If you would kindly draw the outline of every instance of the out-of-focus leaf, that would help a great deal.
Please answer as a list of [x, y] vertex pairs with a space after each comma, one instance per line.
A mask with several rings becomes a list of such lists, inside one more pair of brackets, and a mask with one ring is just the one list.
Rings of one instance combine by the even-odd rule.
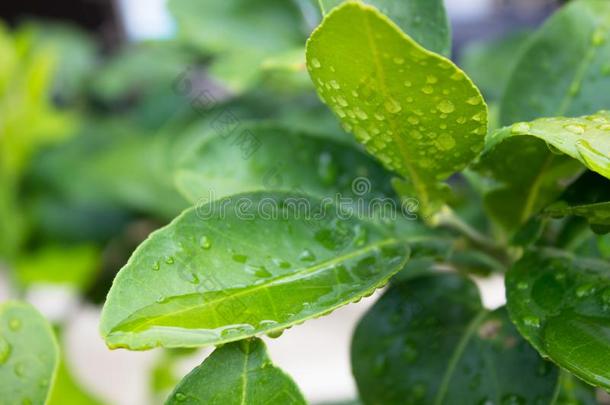
[[166, 405], [224, 404], [229, 405], [256, 405], [260, 404], [305, 405], [305, 400], [296, 385], [289, 376], [280, 369], [274, 366], [267, 353], [265, 345], [262, 340], [254, 338], [228, 344], [216, 349], [204, 362], [185, 377], [166, 401]]
[[488, 136], [485, 149], [478, 166], [484, 173], [490, 174], [503, 185], [491, 191], [486, 197], [486, 203], [491, 214], [509, 229], [515, 229], [556, 199], [566, 187], [581, 172], [583, 166], [610, 178], [610, 112], [602, 111], [592, 115], [576, 118], [543, 118], [527, 123], [523, 122], [498, 130]]
[[0, 399], [7, 404], [44, 404], [49, 396], [49, 392], [54, 383], [57, 370], [59, 352], [56, 340], [50, 325], [30, 304], [9, 301], [0, 305]]
[[584, 174], [563, 193], [559, 200], [544, 210], [544, 213], [555, 218], [559, 218], [571, 215], [574, 215], [586, 218], [595, 231], [602, 233], [607, 233], [610, 229], [610, 183], [608, 179], [593, 172], [588, 171]]
[[485, 95], [487, 100], [498, 100], [502, 95], [516, 62], [516, 55], [518, 55], [525, 42], [529, 39], [531, 34], [527, 32], [517, 32], [496, 39], [484, 41], [479, 41], [468, 44], [462, 52], [460, 59], [460, 65], [482, 91]]
[[25, 285], [40, 283], [66, 284], [80, 290], [85, 290], [93, 282], [100, 265], [101, 253], [95, 245], [81, 245], [79, 246], [47, 246], [35, 252], [29, 252], [18, 259], [16, 265], [17, 277]]
[[553, 404], [562, 405], [597, 405], [599, 404], [596, 398], [595, 388], [586, 384], [577, 378], [565, 371], [561, 371], [560, 380], [561, 388], [557, 399]]
[[170, 9], [177, 21], [180, 37], [206, 54], [215, 56], [209, 71], [213, 76], [223, 81], [229, 88], [238, 93], [248, 88], [260, 77], [262, 64], [268, 59], [299, 47], [304, 43], [306, 33], [304, 18], [295, 2], [287, 1], [278, 2], [273, 0], [229, 0], [219, 1], [171, 0]]
[[408, 246], [372, 223], [358, 219], [353, 215], [341, 218], [337, 206], [312, 198], [286, 193], [253, 193], [233, 196], [186, 210], [168, 226], [152, 234], [134, 253], [125, 267], [119, 272], [109, 293], [102, 313], [101, 332], [110, 347], [124, 347], [132, 349], [148, 349], [156, 346], [175, 347], [193, 347], [231, 342], [263, 333], [275, 333], [314, 317], [320, 316], [371, 293], [405, 265], [409, 255]]
[[509, 125], [519, 121], [527, 121], [542, 117], [586, 115], [610, 106], [610, 37], [610, 3], [604, 0], [579, 0], [571, 2], [551, 17], [533, 37], [521, 54], [510, 78], [501, 104], [500, 125]]
[[[404, 193], [419, 198], [424, 218], [438, 211], [446, 198], [448, 188], [442, 181], [463, 168], [482, 150], [487, 127], [487, 109], [480, 93], [464, 73], [448, 60], [421, 47], [375, 8], [361, 3], [349, 1], [330, 12], [308, 41], [307, 48], [308, 69], [318, 93], [326, 104], [332, 108], [348, 131], [353, 132], [358, 140], [387, 167], [407, 179], [397, 187]], [[355, 31], [355, 25], [363, 28]]]
[[610, 385], [610, 370], [607, 366], [610, 362], [610, 266], [607, 261], [576, 257], [564, 252], [539, 250], [529, 252], [507, 273], [506, 286], [509, 312], [519, 331], [542, 355], [549, 358], [563, 368], [592, 385], [608, 389]]
[[[168, 220], [189, 206], [173, 185], [172, 170], [173, 161], [169, 158], [173, 135], [164, 133], [152, 134], [142, 133], [135, 128], [122, 121], [103, 120], [89, 123], [78, 137], [68, 144], [48, 152], [37, 164], [36, 175], [39, 181], [73, 201], [83, 201], [100, 206], [105, 203], [152, 214]], [[71, 181], [64, 181], [68, 175]]]
[[377, 162], [355, 147], [271, 124], [244, 123], [230, 138], [213, 126], [198, 134], [196, 144], [190, 143], [189, 150], [177, 165], [176, 178], [177, 187], [191, 203], [219, 198], [238, 193], [265, 190], [278, 190], [297, 191], [322, 198], [358, 198], [368, 201], [376, 199], [391, 203], [393, 194], [388, 173]]
[[451, 273], [426, 276], [392, 286], [359, 323], [352, 342], [352, 369], [364, 404], [478, 404], [489, 403], [500, 404], [551, 403], [558, 384], [558, 370], [539, 356], [518, 333], [510, 321], [504, 308], [490, 312], [482, 307], [476, 286], [466, 278]]
[[[426, 49], [447, 56], [451, 54], [451, 38], [450, 27], [443, 0], [366, 0], [365, 3], [374, 6], [398, 25], [398, 27]], [[324, 8], [325, 13], [329, 12], [333, 8], [344, 2], [344, 0], [321, 0], [320, 3]]]

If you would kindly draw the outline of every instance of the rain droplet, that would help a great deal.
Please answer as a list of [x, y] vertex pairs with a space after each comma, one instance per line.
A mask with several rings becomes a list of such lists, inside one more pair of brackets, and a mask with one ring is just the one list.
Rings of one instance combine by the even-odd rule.
[[445, 133], [443, 134], [442, 134], [438, 137], [437, 142], [439, 149], [444, 150], [449, 150], [453, 148], [456, 144], [455, 139], [450, 135]]
[[246, 271], [251, 274], [255, 275], [256, 277], [263, 278], [267, 278], [272, 276], [272, 275], [264, 266], [252, 265], [247, 265], [246, 267]]
[[407, 80], [407, 81], [404, 82], [404, 86], [407, 87], [412, 87], [412, 82]]
[[311, 63], [314, 68], [320, 68], [321, 66], [321, 65], [320, 61], [316, 58], [312, 58]]
[[531, 128], [530, 124], [523, 122], [519, 123], [517, 123], [512, 126], [511, 131], [514, 134], [524, 134], [528, 133], [532, 129]]
[[404, 58], [396, 57], [392, 60], [397, 64], [400, 65], [404, 64], [405, 61]]
[[338, 96], [337, 99], [338, 104], [343, 107], [347, 107], [349, 105], [346, 99], [342, 96]]
[[236, 262], [243, 264], [247, 262], [248, 258], [248, 256], [240, 254], [234, 254], [232, 257], [232, 259]]
[[316, 258], [312, 251], [306, 248], [299, 254], [298, 258], [300, 261], [307, 262], [312, 262], [316, 260]]
[[174, 263], [174, 259], [173, 256], [168, 256], [165, 258], [165, 262], [170, 265]]
[[158, 261], [157, 261], [153, 263], [152, 268], [153, 271], [157, 271], [160, 270], [160, 265]]
[[329, 82], [331, 87], [336, 90], [339, 90], [341, 87], [337, 81], [336, 80], [332, 80]]
[[280, 337], [283, 334], [284, 330], [285, 329], [280, 329], [282, 330], [272, 331], [265, 334], [270, 338], [275, 339], [276, 339]]
[[455, 107], [451, 101], [447, 100], [443, 100], [437, 105], [437, 109], [442, 112], [446, 114], [447, 114], [451, 113], [455, 111]]
[[201, 237], [199, 242], [201, 247], [206, 250], [211, 248], [212, 244], [211, 240], [205, 235]]
[[427, 75], [426, 83], [430, 84], [434, 84], [438, 82], [438, 78], [436, 76], [430, 75], [428, 77]]
[[540, 325], [540, 320], [538, 317], [534, 316], [525, 316], [523, 320], [525, 325], [528, 326], [538, 328]]
[[434, 91], [433, 87], [431, 86], [424, 86], [421, 91], [425, 94], [431, 95]]
[[576, 289], [575, 293], [578, 298], [584, 298], [588, 296], [589, 296], [595, 292], [595, 285], [588, 283], [589, 284], [584, 284], [580, 286]]
[[481, 101], [480, 97], [474, 96], [466, 100], [467, 104], [475, 106], [480, 104], [481, 102]]
[[20, 320], [16, 318], [14, 318], [9, 321], [9, 327], [12, 331], [16, 332], [17, 331], [21, 328], [21, 324], [22, 324]]
[[366, 120], [368, 119], [368, 115], [361, 109], [357, 107], [354, 110], [355, 113], [358, 118], [362, 120]]
[[179, 402], [184, 402], [187, 398], [188, 397], [184, 394], [180, 392], [177, 392], [175, 395], [176, 400]]
[[6, 362], [10, 356], [11, 352], [11, 346], [4, 338], [0, 336], [0, 365], [6, 363]]
[[585, 132], [585, 128], [581, 125], [577, 124], [570, 124], [564, 126], [565, 129], [575, 134], [580, 135], [584, 133]]
[[395, 100], [393, 98], [389, 98], [384, 104], [387, 111], [394, 114], [398, 113], [402, 110], [402, 106]]

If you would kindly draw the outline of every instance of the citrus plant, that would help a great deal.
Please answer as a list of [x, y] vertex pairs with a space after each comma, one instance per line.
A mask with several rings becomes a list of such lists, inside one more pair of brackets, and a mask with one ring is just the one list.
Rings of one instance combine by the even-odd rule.
[[[209, 73], [231, 91], [221, 102], [212, 93], [196, 91], [192, 72], [186, 71], [173, 80], [174, 92], [191, 97], [193, 112], [213, 111], [176, 140], [167, 136], [175, 127], [165, 128], [157, 138], [127, 141], [125, 161], [114, 155], [87, 172], [93, 179], [103, 170], [118, 172], [123, 191], [108, 197], [173, 220], [144, 239], [115, 277], [103, 307], [99, 331], [109, 348], [136, 350], [216, 347], [212, 354], [174, 386], [166, 404], [306, 404], [295, 382], [271, 362], [262, 337], [280, 338], [282, 331], [328, 313], [380, 291], [380, 298], [361, 319], [352, 337], [351, 362], [361, 404], [595, 404], [610, 388], [610, 192], [610, 83], [610, 3], [604, 0], [573, 0], [562, 7], [535, 33], [485, 45], [463, 56], [469, 75], [450, 59], [452, 44], [445, 10], [441, 0], [330, 0], [285, 2], [232, 0], [226, 2], [177, 0], [171, 2], [183, 42], [212, 58]], [[52, 332], [33, 309], [12, 302], [0, 308], [0, 376], [0, 398], [43, 403], [57, 371], [58, 354]], [[504, 278], [507, 305], [491, 309], [485, 306], [475, 280]], [[37, 354], [43, 353], [31, 378], [17, 378], [4, 366], [19, 367], [20, 358]], [[135, 174], [120, 164], [144, 150], [151, 159]], [[107, 71], [103, 81], [119, 83], [129, 65]], [[331, 119], [307, 96], [315, 92], [335, 117]], [[95, 83], [108, 98], [123, 89]], [[490, 63], [501, 65], [497, 77], [489, 76]], [[311, 33], [307, 40], [298, 26]]]

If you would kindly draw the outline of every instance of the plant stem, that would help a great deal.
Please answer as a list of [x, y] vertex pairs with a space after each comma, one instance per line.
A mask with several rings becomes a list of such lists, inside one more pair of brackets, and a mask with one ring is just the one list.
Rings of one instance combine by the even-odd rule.
[[323, 16], [327, 13], [326, 12], [322, 1], [324, 0], [318, 0], [318, 4]]

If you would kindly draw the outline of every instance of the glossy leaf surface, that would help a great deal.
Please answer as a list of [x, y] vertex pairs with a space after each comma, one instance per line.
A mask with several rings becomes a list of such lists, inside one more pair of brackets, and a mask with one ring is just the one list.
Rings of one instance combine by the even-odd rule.
[[491, 175], [505, 185], [488, 193], [486, 202], [492, 214], [509, 228], [525, 223], [530, 217], [555, 200], [561, 192], [582, 170], [582, 165], [606, 177], [610, 176], [610, 112], [602, 111], [592, 115], [575, 118], [543, 118], [528, 123], [522, 122], [499, 130], [488, 136], [486, 147], [479, 166], [483, 171]]
[[57, 369], [58, 359], [58, 347], [50, 325], [35, 309], [28, 304], [17, 302], [6, 302], [0, 306], [0, 402], [10, 404], [44, 404], [49, 395], [49, 390], [53, 385]]
[[506, 281], [508, 308], [512, 319], [523, 336], [542, 354], [580, 378], [593, 385], [606, 388], [610, 387], [610, 306], [610, 266], [607, 261], [574, 257], [568, 254], [555, 251], [530, 251], [508, 272]]
[[215, 350], [203, 363], [188, 374], [179, 384], [167, 400], [165, 405], [192, 404], [200, 404], [253, 405], [264, 404], [305, 405], [306, 403], [298, 388], [289, 376], [273, 365], [262, 340], [258, 339], [249, 339], [225, 345]]
[[361, 197], [368, 200], [393, 195], [389, 175], [380, 164], [354, 146], [320, 137], [292, 131], [275, 125], [252, 124], [243, 126], [244, 140], [240, 143], [237, 137], [228, 139], [219, 133], [205, 133], [200, 144], [190, 147], [187, 155], [178, 163], [175, 178], [177, 188], [193, 203], [243, 192], [266, 190], [285, 190], [302, 192], [322, 198], [326, 197], [335, 198], [337, 193], [346, 198]]
[[550, 363], [544, 361], [517, 332], [503, 308], [492, 312], [482, 308], [476, 286], [466, 278], [453, 274], [426, 276], [393, 286], [364, 317], [358, 325], [352, 345], [352, 367], [362, 399], [367, 404], [499, 404], [550, 403], [558, 386], [558, 370]]
[[421, 47], [375, 8], [361, 3], [349, 1], [332, 10], [311, 36], [307, 45], [307, 65], [318, 94], [340, 119], [346, 129], [388, 168], [410, 181], [401, 188], [419, 198], [424, 214], [433, 213], [443, 204], [447, 187], [441, 182], [464, 167], [482, 150], [487, 126], [487, 110], [481, 95], [464, 73], [448, 60]]
[[571, 2], [552, 16], [534, 36], [522, 53], [509, 81], [502, 101], [500, 117], [501, 125], [509, 125], [519, 121], [528, 121], [539, 117], [574, 116], [589, 114], [608, 107], [610, 103], [610, 66], [607, 62], [610, 58], [610, 3], [604, 0], [580, 0]]
[[[414, 39], [418, 43], [428, 50], [447, 56], [451, 54], [451, 36], [449, 23], [443, 1], [439, 0], [366, 0], [365, 3], [375, 7], [381, 12], [386, 15], [400, 27], [403, 31]], [[344, 0], [321, 0], [325, 13], [329, 12], [334, 7], [344, 2]]]
[[101, 331], [109, 346], [143, 350], [157, 346], [176, 347], [190, 347], [225, 343], [264, 333], [275, 333], [311, 318], [322, 315], [371, 293], [404, 266], [409, 254], [409, 248], [373, 224], [350, 217], [340, 219], [335, 206], [315, 199], [282, 193], [254, 193], [230, 197], [187, 210], [169, 225], [151, 235], [135, 252], [116, 278], [109, 294], [102, 314]]

